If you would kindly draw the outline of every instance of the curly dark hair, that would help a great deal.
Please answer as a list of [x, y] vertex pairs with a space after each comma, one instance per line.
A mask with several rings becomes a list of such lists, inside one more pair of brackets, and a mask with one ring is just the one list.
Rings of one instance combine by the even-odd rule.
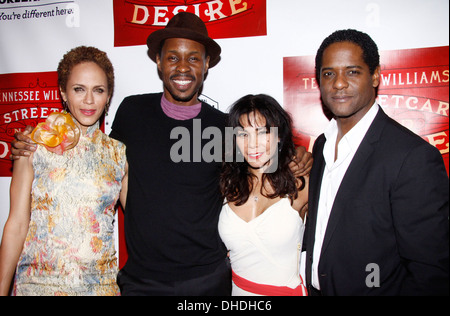
[[[293, 160], [296, 153], [292, 132], [292, 120], [290, 116], [275, 99], [267, 95], [262, 94], [258, 95], [248, 95], [243, 97], [233, 104], [229, 112], [229, 119], [228, 126], [234, 128], [241, 127], [241, 119], [244, 114], [258, 113], [266, 119], [266, 127], [269, 132], [271, 127], [278, 127], [278, 136], [280, 140], [278, 150], [278, 165], [275, 171], [270, 173], [264, 173], [262, 179], [263, 185], [268, 181], [274, 191], [273, 194], [265, 194], [261, 188], [261, 193], [268, 198], [273, 198], [289, 196], [292, 201], [298, 197], [298, 192], [297, 181], [289, 165]], [[238, 205], [244, 204], [248, 199], [253, 189], [253, 180], [256, 176], [249, 171], [249, 164], [243, 159], [238, 158], [239, 154], [236, 144], [236, 136], [234, 133], [233, 138], [233, 151], [226, 153], [226, 158], [224, 162], [220, 179], [220, 184], [221, 192], [228, 202], [232, 202]], [[304, 185], [304, 178], [303, 181], [302, 189]], [[233, 155], [230, 160], [231, 153]]]
[[336, 31], [326, 38], [322, 43], [317, 52], [315, 60], [315, 64], [316, 78], [318, 84], [320, 85], [320, 73], [322, 66], [323, 53], [330, 45], [339, 42], [351, 42], [361, 47], [363, 54], [363, 59], [368, 66], [370, 71], [370, 74], [373, 75], [376, 69], [380, 64], [380, 58], [377, 45], [370, 36], [365, 33], [356, 30], [350, 29], [345, 30], [340, 30]]
[[[81, 63], [88, 62], [94, 62], [103, 70], [107, 78], [108, 90], [110, 96], [112, 97], [114, 90], [114, 81], [115, 79], [113, 66], [106, 53], [94, 47], [80, 46], [71, 50], [64, 55], [59, 64], [57, 69], [58, 77], [58, 84], [62, 91], [66, 90], [67, 83], [73, 67]], [[105, 111], [107, 112], [110, 104], [106, 105]]]

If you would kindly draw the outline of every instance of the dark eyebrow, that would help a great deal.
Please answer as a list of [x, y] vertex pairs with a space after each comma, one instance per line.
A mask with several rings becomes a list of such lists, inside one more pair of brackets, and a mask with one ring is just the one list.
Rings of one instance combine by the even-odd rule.
[[[72, 86], [72, 87], [77, 86], [84, 88], [87, 88], [87, 86], [83, 84], [74, 83]], [[107, 85], [99, 84], [101, 85], [96, 85], [93, 87], [94, 89], [97, 88], [105, 88], [106, 90]]]
[[348, 66], [345, 68], [350, 69], [355, 68], [359, 69], [363, 69], [363, 67], [358, 65], [353, 65], [355, 66]]
[[[355, 69], [353, 68], [359, 69], [363, 69], [363, 67], [361, 66], [355, 65], [351, 65], [353, 66], [348, 66], [344, 68], [349, 69]], [[326, 71], [334, 69], [334, 67], [325, 67], [324, 69], [323, 67], [321, 71]]]
[[[181, 53], [177, 50], [169, 50], [168, 53], [178, 54]], [[193, 51], [189, 52], [189, 54], [202, 54], [201, 52], [197, 51]]]

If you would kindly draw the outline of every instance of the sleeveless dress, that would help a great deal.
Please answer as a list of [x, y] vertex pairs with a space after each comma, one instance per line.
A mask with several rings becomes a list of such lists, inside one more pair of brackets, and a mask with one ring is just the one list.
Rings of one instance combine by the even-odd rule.
[[306, 289], [302, 281], [299, 270], [301, 246], [304, 229], [304, 224], [297, 211], [292, 208], [288, 198], [284, 198], [272, 205], [259, 216], [248, 222], [240, 218], [226, 203], [223, 207], [219, 219], [219, 233], [222, 239], [230, 253], [230, 260], [233, 274], [232, 296], [272, 295], [306, 295]]
[[117, 271], [117, 262], [114, 238], [114, 218], [126, 162], [125, 147], [122, 143], [110, 138], [99, 130], [97, 124], [89, 128], [86, 135], [81, 135], [79, 142], [74, 148], [59, 155], [50, 152], [43, 146], [39, 146], [33, 157], [34, 179], [32, 186], [31, 218], [28, 232], [16, 271], [13, 294], [17, 295], [76, 296], [76, 295], [111, 296], [121, 295], [116, 283]]

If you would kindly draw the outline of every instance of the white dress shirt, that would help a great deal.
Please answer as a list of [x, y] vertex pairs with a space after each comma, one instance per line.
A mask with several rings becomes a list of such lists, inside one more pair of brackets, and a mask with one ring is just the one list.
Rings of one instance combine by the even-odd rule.
[[314, 288], [320, 290], [318, 267], [323, 242], [331, 210], [338, 190], [345, 174], [359, 146], [378, 112], [379, 106], [375, 103], [360, 121], [348, 132], [344, 136], [339, 142], [337, 152], [337, 158], [335, 162], [335, 150], [338, 131], [336, 120], [332, 119], [324, 133], [326, 140], [323, 151], [324, 159], [326, 163], [320, 190], [314, 247], [313, 252], [312, 275], [312, 284]]

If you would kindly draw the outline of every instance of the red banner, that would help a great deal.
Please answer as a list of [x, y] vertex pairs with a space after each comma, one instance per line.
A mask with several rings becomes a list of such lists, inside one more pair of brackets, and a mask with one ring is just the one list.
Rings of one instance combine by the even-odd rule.
[[267, 35], [266, 10], [266, 0], [150, 0], [113, 0], [114, 12], [115, 35], [114, 46], [145, 45], [148, 36], [153, 32], [165, 27], [170, 19], [179, 12], [184, 11], [193, 13], [200, 17], [205, 23], [208, 29], [209, 36], [215, 39]]
[[62, 107], [57, 82], [57, 72], [43, 72], [37, 73], [1, 74], [0, 77], [0, 176], [11, 176], [11, 170], [12, 164], [9, 159], [11, 144], [15, 132], [23, 130], [27, 125], [34, 126], [46, 119], [51, 112], [61, 111]]
[[[449, 46], [442, 47], [402, 50], [381, 52], [381, 82], [378, 93], [378, 102], [388, 115], [420, 136], [440, 150], [449, 174]], [[293, 115], [296, 142], [311, 150], [315, 140], [326, 128], [328, 120], [324, 114], [320, 98], [320, 94], [315, 77], [314, 57], [308, 56], [306, 57], [292, 57], [284, 58], [284, 106]]]

